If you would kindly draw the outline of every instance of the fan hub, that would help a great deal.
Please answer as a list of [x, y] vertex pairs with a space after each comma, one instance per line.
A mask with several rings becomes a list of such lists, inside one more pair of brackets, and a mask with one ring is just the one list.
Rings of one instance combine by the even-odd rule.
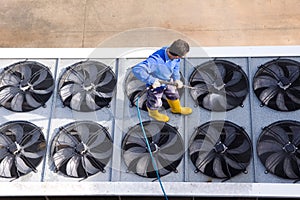
[[152, 142], [150, 144], [150, 149], [152, 153], [156, 153], [159, 149], [158, 145], [156, 143]]
[[19, 89], [20, 87], [20, 90], [24, 91], [24, 92], [29, 90], [30, 88], [31, 90], [32, 85], [28, 83], [25, 85], [20, 84]]
[[81, 142], [82, 143], [77, 144], [75, 148], [75, 151], [80, 154], [83, 155], [83, 154], [87, 153], [88, 149], [86, 145], [85, 144]]
[[225, 85], [226, 84], [222, 81], [224, 80], [220, 80], [218, 79], [213, 83], [213, 87], [217, 90], [219, 91], [223, 89]]
[[220, 153], [225, 153], [225, 151], [229, 148], [225, 145], [224, 145], [220, 140], [214, 147], [215, 152]]
[[288, 153], [295, 153], [296, 152], [298, 148], [293, 144], [290, 142], [286, 144], [283, 148], [283, 150], [287, 152]]
[[278, 86], [284, 90], [288, 89], [291, 85], [291, 83], [289, 82], [283, 81], [282, 79], [278, 82]]
[[15, 155], [19, 154], [21, 150], [21, 147], [18, 143], [14, 142], [15, 143], [11, 143], [7, 148], [9, 152]]
[[83, 89], [86, 91], [89, 91], [94, 90], [95, 86], [92, 82], [91, 84], [86, 86], [87, 85], [83, 85]]

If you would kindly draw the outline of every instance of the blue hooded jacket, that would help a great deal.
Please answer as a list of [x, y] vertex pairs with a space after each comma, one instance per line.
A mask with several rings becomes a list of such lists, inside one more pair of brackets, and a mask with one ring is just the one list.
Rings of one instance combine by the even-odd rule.
[[167, 48], [169, 47], [163, 47], [155, 52], [142, 62], [134, 66], [132, 69], [133, 74], [140, 80], [145, 83], [149, 86], [153, 84], [157, 79], [166, 81], [170, 81], [171, 77], [173, 81], [181, 79], [180, 78], [180, 59], [174, 59], [172, 60], [168, 57], [167, 52]]

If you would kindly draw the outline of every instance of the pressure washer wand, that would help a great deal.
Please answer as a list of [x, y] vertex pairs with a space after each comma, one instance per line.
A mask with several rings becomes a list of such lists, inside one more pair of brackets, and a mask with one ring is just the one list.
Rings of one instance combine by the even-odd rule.
[[[177, 83], [173, 82], [163, 81], [164, 80], [159, 80], [159, 81], [161, 84], [172, 85], [177, 87]], [[193, 89], [198, 89], [196, 87], [192, 87], [187, 85], [183, 85], [184, 88]]]
[[[151, 89], [151, 86], [144, 89], [144, 90], [140, 92], [138, 96], [135, 98], [134, 97], [134, 102], [136, 102], [138, 98], [145, 94], [147, 91], [147, 90]], [[175, 82], [171, 82], [160, 80], [159, 81], [161, 84], [172, 85], [177, 87], [177, 84]], [[183, 85], [184, 88], [192, 89], [196, 89], [196, 90], [200, 88], [194, 87], [192, 87], [187, 85]]]

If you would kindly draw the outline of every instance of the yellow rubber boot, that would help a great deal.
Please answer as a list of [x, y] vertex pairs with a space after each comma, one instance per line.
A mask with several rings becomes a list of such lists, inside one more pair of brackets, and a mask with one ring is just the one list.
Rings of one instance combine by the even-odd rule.
[[167, 101], [171, 108], [171, 112], [177, 114], [179, 114], [188, 115], [192, 113], [192, 109], [188, 107], [181, 107], [179, 99], [175, 100], [171, 100], [167, 99]]
[[152, 110], [148, 108], [147, 107], [148, 111], [148, 115], [152, 118], [158, 121], [164, 122], [168, 122], [169, 121], [169, 117], [166, 115], [159, 113], [158, 110]]

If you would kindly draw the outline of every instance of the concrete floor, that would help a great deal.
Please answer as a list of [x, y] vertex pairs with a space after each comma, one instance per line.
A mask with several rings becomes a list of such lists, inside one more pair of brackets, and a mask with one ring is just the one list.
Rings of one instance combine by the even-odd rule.
[[193, 46], [220, 46], [285, 45], [300, 45], [300, 1], [296, 0], [192, 0], [155, 0], [151, 1], [147, 0], [53, 0], [49, 1], [41, 0], [0, 0], [0, 47], [110, 47], [161, 46], [169, 43], [174, 39], [180, 37], [185, 38], [190, 41]]

